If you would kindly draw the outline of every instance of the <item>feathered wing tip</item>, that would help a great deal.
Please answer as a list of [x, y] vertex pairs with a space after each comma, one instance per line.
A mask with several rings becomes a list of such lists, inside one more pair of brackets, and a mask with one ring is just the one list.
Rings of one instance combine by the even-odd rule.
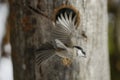
[[66, 45], [68, 46], [72, 44], [71, 41], [71, 39], [75, 31], [76, 25], [75, 20], [76, 22], [76, 17], [75, 15], [74, 17], [72, 12], [69, 14], [68, 15], [65, 11], [65, 13], [61, 13], [61, 14], [56, 21], [55, 27], [56, 26], [52, 31], [52, 35], [53, 39], [58, 39]]
[[63, 25], [64, 29], [66, 29], [71, 32], [73, 28], [74, 30], [77, 26], [75, 22], [76, 20], [76, 16], [73, 17], [72, 13], [73, 15], [72, 11], [69, 15], [67, 15], [66, 11], [63, 15], [62, 12], [59, 18], [58, 16], [58, 21], [57, 19], [56, 23], [59, 24]]
[[55, 55], [54, 46], [53, 45], [49, 43], [44, 43], [46, 44], [42, 44], [40, 48], [35, 50], [34, 49], [35, 54], [35, 58], [36, 62], [38, 65], [44, 61], [48, 59], [54, 55]]
[[55, 55], [54, 52], [55, 54], [54, 50], [44, 50], [42, 51], [38, 51], [36, 54], [36, 60], [35, 58], [37, 65], [38, 63], [38, 65], [44, 61], [49, 59], [51, 57]]

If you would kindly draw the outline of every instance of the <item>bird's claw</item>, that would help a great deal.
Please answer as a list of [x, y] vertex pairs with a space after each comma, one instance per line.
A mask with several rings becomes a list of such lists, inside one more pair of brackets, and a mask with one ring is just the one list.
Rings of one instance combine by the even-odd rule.
[[71, 60], [67, 58], [63, 58], [62, 61], [62, 62], [64, 66], [68, 66], [71, 65], [72, 61]]

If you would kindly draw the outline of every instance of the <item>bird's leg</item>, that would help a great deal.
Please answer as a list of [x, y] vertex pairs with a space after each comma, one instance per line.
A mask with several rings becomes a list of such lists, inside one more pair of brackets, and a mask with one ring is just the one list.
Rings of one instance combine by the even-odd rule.
[[67, 66], [71, 65], [72, 61], [70, 59], [66, 58], [62, 58], [62, 62], [64, 66]]

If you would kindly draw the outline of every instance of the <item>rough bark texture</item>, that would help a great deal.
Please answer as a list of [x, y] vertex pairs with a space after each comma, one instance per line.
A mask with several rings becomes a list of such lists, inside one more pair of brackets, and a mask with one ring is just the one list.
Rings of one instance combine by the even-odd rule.
[[81, 58], [77, 60], [74, 61], [71, 65], [67, 66], [63, 65], [61, 58], [57, 56], [53, 57], [47, 61], [45, 61], [41, 66], [41, 70], [34, 62], [35, 57], [34, 53], [31, 53], [31, 48], [37, 48], [42, 43], [44, 43], [50, 39], [50, 35], [49, 35], [51, 27], [51, 21], [41, 15], [38, 15], [33, 12], [28, 8], [28, 4], [32, 5], [33, 7], [37, 7], [38, 2], [39, 4], [40, 10], [45, 14], [52, 18], [54, 10], [55, 9], [62, 5], [65, 1], [66, 0], [30, 0], [12, 0], [10, 1], [11, 5], [11, 13], [12, 23], [11, 21], [12, 28], [11, 33], [12, 37], [11, 39], [13, 55], [12, 53], [14, 69], [14, 76], [15, 80], [109, 80], [109, 69], [107, 41], [107, 21], [108, 23], [107, 16], [107, 1], [105, 0], [70, 0], [70, 4], [74, 6], [75, 8], [79, 10], [80, 14], [80, 24], [78, 29], [79, 37], [77, 38], [78, 44], [79, 45], [84, 48], [84, 49], [87, 54], [87, 58]]

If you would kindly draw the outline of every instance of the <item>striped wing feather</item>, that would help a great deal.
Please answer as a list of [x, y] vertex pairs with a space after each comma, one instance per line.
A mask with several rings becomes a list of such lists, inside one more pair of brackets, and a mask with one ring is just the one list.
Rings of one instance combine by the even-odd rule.
[[39, 49], [35, 50], [35, 53], [36, 59], [35, 59], [37, 64], [39, 65], [40, 63], [53, 56], [54, 54], [55, 56], [55, 52], [54, 47], [53, 45], [49, 43], [46, 43], [42, 45], [41, 46]]
[[63, 43], [67, 45], [72, 44], [71, 39], [75, 31], [76, 24], [75, 26], [75, 24], [76, 16], [72, 18], [72, 14], [71, 12], [68, 16], [67, 13], [64, 13], [64, 16], [62, 13], [59, 18], [58, 16], [58, 21], [57, 19], [55, 27], [52, 31], [52, 35], [53, 39], [58, 39], [63, 42]]

